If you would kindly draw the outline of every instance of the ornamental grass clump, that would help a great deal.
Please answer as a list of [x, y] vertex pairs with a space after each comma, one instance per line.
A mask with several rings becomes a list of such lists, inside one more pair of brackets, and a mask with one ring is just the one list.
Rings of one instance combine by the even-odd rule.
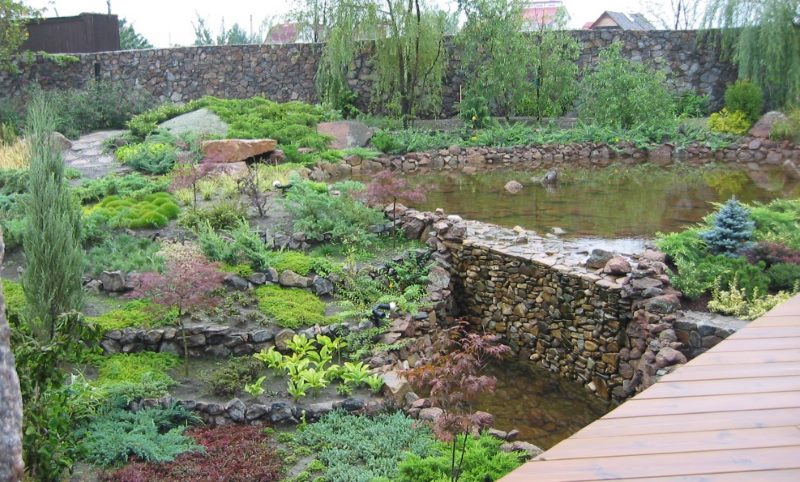
[[705, 241], [710, 251], [715, 254], [723, 254], [729, 256], [735, 256], [744, 249], [753, 238], [755, 223], [751, 220], [749, 210], [732, 196], [713, 217], [713, 224], [711, 229], [700, 234], [701, 238]]

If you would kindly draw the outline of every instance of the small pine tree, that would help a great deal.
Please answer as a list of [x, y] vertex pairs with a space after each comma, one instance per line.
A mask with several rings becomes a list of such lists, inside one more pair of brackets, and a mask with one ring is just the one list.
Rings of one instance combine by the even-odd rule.
[[26, 265], [22, 279], [22, 283], [26, 298], [29, 324], [33, 333], [39, 341], [46, 342], [53, 338], [56, 321], [61, 314], [80, 309], [82, 302], [82, 279], [84, 260], [80, 232], [80, 208], [71, 193], [64, 176], [65, 165], [59, 150], [53, 141], [52, 133], [55, 129], [55, 116], [43, 97], [37, 96], [32, 101], [27, 114], [28, 123], [27, 134], [31, 144], [31, 151], [28, 192], [25, 201], [26, 228], [23, 234], [23, 243]]
[[715, 254], [722, 254], [730, 256], [734, 256], [744, 249], [752, 239], [754, 228], [754, 223], [750, 218], [750, 214], [746, 207], [737, 201], [735, 197], [731, 197], [720, 209], [714, 217], [713, 226], [709, 231], [701, 233], [701, 237], [707, 244], [710, 251]]

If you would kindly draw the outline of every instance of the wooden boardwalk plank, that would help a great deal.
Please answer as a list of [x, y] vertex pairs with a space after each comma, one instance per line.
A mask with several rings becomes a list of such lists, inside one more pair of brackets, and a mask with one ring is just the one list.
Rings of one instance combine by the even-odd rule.
[[732, 334], [726, 340], [737, 339], [735, 340], [744, 339], [780, 338], [791, 337], [800, 337], [800, 326], [747, 326], [746, 328]]
[[800, 480], [800, 469], [782, 469], [780, 470], [750, 471], [739, 473], [722, 473], [682, 476], [657, 477], [639, 478], [632, 478], [620, 479], [628, 482], [652, 482], [665, 481], [688, 482], [757, 482], [796, 481]]
[[504, 477], [501, 482], [540, 482], [557, 481], [561, 482], [653, 477], [669, 477], [707, 474], [752, 472], [754, 482], [759, 480], [755, 471], [791, 469], [800, 469], [800, 458], [797, 446], [738, 450], [703, 451], [673, 454], [652, 454], [644, 456], [627, 456], [602, 458], [532, 461]]
[[549, 461], [556, 460], [674, 453], [717, 450], [745, 449], [790, 446], [800, 446], [800, 430], [795, 426], [781, 427], [707, 431], [698, 431], [687, 437], [685, 433], [660, 434], [656, 436], [649, 434], [624, 437], [574, 438], [568, 438], [549, 450], [542, 458]]
[[[759, 350], [768, 350], [785, 349], [800, 348], [800, 337], [784, 337], [782, 338], [765, 338], [759, 340], [757, 346]], [[727, 339], [720, 343], [712, 349], [716, 352], [736, 352], [744, 350], [752, 350], [754, 347], [754, 341], [750, 339], [743, 339]]]
[[765, 363], [788, 362], [800, 362], [800, 348], [796, 349], [755, 351], [727, 352], [708, 352], [690, 361], [690, 366], [717, 365], [746, 364]]
[[721, 365], [717, 366], [709, 365], [688, 365], [681, 367], [674, 372], [662, 377], [662, 381], [680, 381], [703, 380], [735, 378], [744, 378], [778, 376], [791, 376], [800, 375], [800, 362], [777, 362], [775, 363], [733, 365]]
[[783, 377], [762, 377], [731, 379], [674, 382], [668, 381], [657, 383], [637, 396], [637, 399], [666, 398], [673, 398], [715, 395], [746, 394], [753, 394], [790, 391], [800, 391], [800, 376], [787, 376]]
[[757, 410], [779, 408], [792, 408], [800, 405], [800, 394], [796, 392], [777, 392], [764, 396], [754, 396], [750, 394], [718, 395], [693, 397], [689, 400], [681, 398], [674, 398], [640, 399], [636, 397], [626, 402], [618, 408], [606, 415], [607, 418], [619, 418], [691, 413], [702, 413], [724, 411]]
[[700, 431], [774, 427], [800, 424], [800, 407], [792, 408], [759, 410], [758, 412], [746, 411], [730, 411], [692, 414], [666, 415], [655, 417], [631, 418], [634, 423], [620, 423], [620, 419], [610, 419], [602, 418], [585, 427], [573, 435], [572, 438], [586, 438], [609, 437], [650, 434], [654, 435], [664, 433], [680, 433]]

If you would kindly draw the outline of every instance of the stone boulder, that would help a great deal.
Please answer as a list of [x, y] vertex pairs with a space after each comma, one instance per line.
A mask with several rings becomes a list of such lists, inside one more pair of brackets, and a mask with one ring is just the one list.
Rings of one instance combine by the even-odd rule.
[[505, 191], [509, 193], [514, 194], [518, 193], [523, 189], [523, 185], [517, 181], [512, 180], [512, 181], [507, 182], [504, 186]]
[[172, 118], [160, 124], [160, 127], [169, 131], [174, 135], [179, 136], [182, 134], [189, 133], [201, 135], [209, 135], [225, 137], [228, 131], [228, 125], [216, 114], [205, 108], [203, 108]]
[[290, 329], [284, 329], [279, 332], [274, 337], [276, 349], [280, 351], [284, 351], [288, 350], [288, 342], [292, 339], [296, 332]]
[[648, 299], [644, 302], [644, 308], [651, 313], [669, 314], [674, 312], [680, 308], [680, 302], [678, 298], [675, 294], [667, 294], [658, 296]]
[[542, 454], [544, 450], [530, 443], [522, 441], [516, 441], [512, 442], [508, 442], [501, 445], [501, 450], [505, 452], [524, 452], [528, 458], [532, 458]]
[[397, 406], [404, 406], [406, 394], [412, 392], [412, 387], [406, 379], [396, 371], [391, 371], [383, 374], [384, 388], [384, 394], [391, 398]]
[[58, 150], [63, 151], [71, 149], [72, 143], [67, 137], [62, 134], [58, 132], [53, 132], [51, 135], [51, 142]]
[[240, 162], [256, 156], [265, 154], [276, 149], [277, 141], [270, 139], [223, 139], [221, 140], [213, 140], [203, 141], [201, 145], [202, 150], [205, 156], [218, 163], [231, 163]]
[[787, 119], [783, 113], [776, 111], [770, 111], [763, 115], [751, 128], [749, 132], [750, 136], [761, 138], [768, 138], [774, 124], [779, 121]]
[[343, 149], [366, 146], [373, 134], [373, 130], [365, 124], [357, 121], [347, 120], [342, 121], [326, 122], [317, 124], [317, 133], [329, 136], [333, 138], [330, 147], [334, 149]]
[[683, 364], [687, 362], [687, 358], [681, 352], [670, 347], [663, 347], [658, 352], [655, 359], [657, 367], [662, 368], [678, 364]]
[[605, 250], [599, 249], [594, 249], [589, 256], [586, 261], [586, 267], [592, 269], [600, 269], [604, 268], [609, 261], [614, 257], [614, 253]]
[[121, 271], [118, 270], [114, 271], [103, 271], [100, 275], [100, 280], [103, 290], [107, 292], [123, 292], [127, 290], [126, 283], [126, 279], [125, 274]]
[[225, 163], [221, 162], [213, 164], [212, 173], [219, 174], [223, 174], [231, 177], [236, 180], [241, 179], [247, 176], [249, 172], [247, 164], [243, 161], [241, 162], [235, 162]]
[[334, 291], [334, 286], [332, 282], [328, 279], [320, 276], [316, 276], [312, 283], [312, 287], [315, 294], [319, 296], [332, 295]]
[[620, 256], [615, 256], [608, 261], [605, 265], [603, 271], [608, 274], [615, 275], [623, 275], [627, 274], [631, 272], [631, 266], [628, 261], [624, 258]]
[[783, 171], [787, 177], [795, 181], [800, 180], [800, 170], [795, 164], [792, 160], [787, 160], [782, 164]]
[[223, 283], [227, 286], [235, 290], [244, 291], [249, 289], [250, 285], [248, 281], [241, 277], [233, 274], [230, 274], [224, 277]]
[[283, 286], [289, 287], [304, 288], [311, 286], [311, 282], [310, 278], [302, 276], [290, 270], [284, 270], [280, 275], [279, 280], [279, 284]]

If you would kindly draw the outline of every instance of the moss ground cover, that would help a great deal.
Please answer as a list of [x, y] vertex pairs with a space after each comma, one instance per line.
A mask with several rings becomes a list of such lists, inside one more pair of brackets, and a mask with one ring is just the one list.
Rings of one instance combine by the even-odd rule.
[[145, 300], [134, 300], [126, 303], [120, 308], [114, 309], [95, 317], [90, 317], [86, 320], [97, 324], [102, 331], [119, 330], [130, 327], [153, 328], [157, 327], [174, 325], [176, 313], [175, 311], [165, 311], [157, 305]]
[[317, 324], [326, 324], [325, 305], [317, 296], [305, 290], [293, 288], [283, 288], [273, 285], [259, 287], [256, 291], [259, 309], [281, 326], [288, 328], [294, 328]]

